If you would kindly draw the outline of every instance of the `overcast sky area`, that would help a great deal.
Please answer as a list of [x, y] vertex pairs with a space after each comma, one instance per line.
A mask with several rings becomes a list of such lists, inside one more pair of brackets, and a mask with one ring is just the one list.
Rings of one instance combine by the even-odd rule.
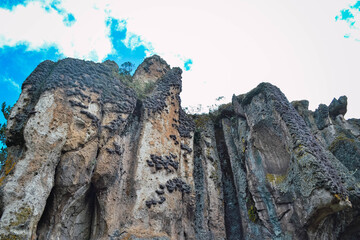
[[262, 82], [269, 82], [279, 87], [290, 101], [305, 99], [310, 100], [310, 109], [315, 110], [320, 103], [329, 105], [333, 98], [344, 95], [348, 96], [348, 112], [345, 118], [359, 118], [360, 88], [359, 74], [360, 64], [360, 1], [338, 0], [230, 0], [216, 1], [206, 0], [157, 1], [81, 0], [0, 0], [0, 103], [4, 102], [13, 105], [19, 97], [22, 83], [41, 61], [48, 59], [55, 61], [68, 57], [72, 57], [100, 62], [110, 59], [120, 64], [128, 60], [139, 65], [146, 56], [157, 54], [163, 58], [173, 67], [180, 66], [183, 70], [183, 91], [181, 95], [183, 107], [200, 105], [204, 107], [219, 103], [214, 100], [220, 96], [225, 97], [222, 103], [231, 101], [231, 96], [246, 93]]

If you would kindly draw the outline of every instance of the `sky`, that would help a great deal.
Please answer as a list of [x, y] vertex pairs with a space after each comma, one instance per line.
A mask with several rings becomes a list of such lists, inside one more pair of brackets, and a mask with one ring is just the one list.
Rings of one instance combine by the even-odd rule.
[[[22, 83], [40, 62], [48, 59], [55, 61], [68, 57], [102, 62], [108, 59], [113, 60], [120, 65], [128, 60], [138, 66], [145, 57], [157, 54], [163, 58], [173, 67], [180, 66], [183, 70], [183, 91], [181, 95], [183, 107], [206, 110], [208, 106], [229, 102], [233, 94], [242, 94], [248, 92], [262, 82], [269, 82], [279, 87], [290, 101], [306, 99], [310, 101], [310, 109], [315, 110], [320, 103], [329, 105], [333, 98], [344, 95], [348, 96], [348, 112], [345, 118], [359, 118], [360, 90], [359, 74], [360, 64], [360, 1], [340, 0], [231, 0], [215, 1], [211, 0], [183, 1], [158, 0], [146, 1], [98, 0], [0, 0], [0, 103], [4, 102], [13, 105], [19, 97]], [[224, 95], [221, 101], [215, 100]], [[1, 115], [0, 122], [5, 122]]]

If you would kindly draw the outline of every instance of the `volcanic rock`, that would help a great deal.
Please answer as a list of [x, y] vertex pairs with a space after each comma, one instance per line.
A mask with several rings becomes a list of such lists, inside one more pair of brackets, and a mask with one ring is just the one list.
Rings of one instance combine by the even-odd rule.
[[[22, 92], [9, 117], [7, 131], [8, 157], [0, 175], [0, 239], [150, 239], [154, 240], [265, 239], [360, 239], [360, 119], [344, 119], [347, 103], [346, 96], [335, 100], [328, 106], [323, 104], [314, 112], [308, 110], [309, 101], [303, 100], [290, 103], [280, 89], [269, 83], [261, 83], [249, 93], [233, 97], [231, 103], [220, 106], [218, 110], [210, 114], [187, 115], [181, 108], [181, 68], [172, 68], [157, 55], [144, 60], [131, 79], [133, 89], [124, 79], [115, 62], [94, 63], [70, 58], [56, 62], [48, 61], [42, 62], [23, 83]], [[144, 91], [150, 83], [152, 87]], [[139, 88], [143, 95], [139, 98]]]

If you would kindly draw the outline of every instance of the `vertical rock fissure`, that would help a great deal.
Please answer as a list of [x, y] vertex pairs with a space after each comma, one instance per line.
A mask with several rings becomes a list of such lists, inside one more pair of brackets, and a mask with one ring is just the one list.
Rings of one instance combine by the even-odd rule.
[[200, 145], [201, 137], [199, 132], [195, 132], [194, 141], [194, 180], [196, 195], [195, 219], [195, 229], [196, 239], [206, 239], [206, 232], [207, 232], [203, 225], [204, 219], [203, 213], [204, 209], [205, 202], [205, 198], [204, 193], [205, 195], [204, 186], [205, 188], [204, 177], [204, 171], [201, 156], [201, 147]]
[[40, 64], [23, 84], [23, 91], [8, 120], [8, 158], [0, 173], [0, 239], [103, 239], [179, 239], [183, 240], [292, 239], [360, 239], [360, 199], [358, 155], [359, 151], [360, 119], [345, 120], [346, 98], [336, 99], [329, 106], [321, 105], [315, 113], [308, 109], [307, 100], [290, 104], [283, 93], [270, 83], [263, 83], [248, 93], [233, 97], [232, 103], [221, 105], [218, 110], [205, 114], [189, 116], [181, 108], [181, 68], [171, 68], [159, 57], [155, 56], [144, 61], [133, 77], [120, 75], [116, 62], [96, 63], [73, 59], [66, 59], [56, 62], [46, 61]]
[[51, 210], [52, 210], [54, 206], [53, 206], [55, 194], [55, 186], [54, 186], [51, 191], [47, 199], [45, 207], [41, 217], [39, 221], [37, 226], [36, 233], [37, 236], [42, 235], [44, 235], [44, 232], [48, 231], [48, 234], [45, 233], [45, 234], [48, 239], [48, 236], [47, 236], [51, 231], [51, 229], [47, 229], [52, 226], [54, 225], [51, 222], [51, 218], [53, 218], [56, 216], [52, 215], [51, 214]]
[[[229, 156], [234, 180], [237, 193], [237, 197], [242, 218], [244, 237], [246, 239], [258, 239], [262, 237], [258, 221], [259, 219], [253, 196], [249, 188], [247, 175], [249, 174], [246, 168], [246, 163], [247, 140], [250, 130], [245, 118], [241, 119], [233, 120], [224, 119], [223, 124], [224, 136], [227, 141], [227, 147]], [[233, 130], [238, 127], [237, 131]], [[229, 128], [229, 132], [225, 130]]]
[[89, 189], [89, 193], [88, 198], [90, 202], [89, 206], [92, 211], [91, 212], [91, 217], [90, 215], [91, 223], [89, 230], [89, 240], [92, 239], [96, 239], [97, 235], [99, 222], [98, 223], [99, 217], [98, 219], [99, 213], [98, 214], [99, 209], [99, 205], [96, 194], [96, 190], [93, 184], [91, 182]]
[[225, 225], [226, 231], [226, 235], [228, 240], [236, 240], [243, 239], [242, 222], [235, 184], [230, 162], [230, 159], [223, 131], [220, 120], [215, 126], [215, 135], [217, 150], [219, 155], [220, 163], [222, 174], [222, 182], [224, 198]]

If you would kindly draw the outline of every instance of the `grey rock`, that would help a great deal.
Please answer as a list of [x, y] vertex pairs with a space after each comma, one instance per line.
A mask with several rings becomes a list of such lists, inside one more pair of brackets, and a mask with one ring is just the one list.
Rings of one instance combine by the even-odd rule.
[[346, 96], [342, 96], [337, 100], [335, 97], [332, 101], [329, 106], [329, 113], [332, 118], [334, 118], [340, 114], [344, 116], [346, 116], [345, 115], [347, 111], [347, 98]]
[[329, 108], [324, 104], [320, 104], [318, 108], [316, 110], [314, 114], [314, 119], [315, 117], [316, 124], [319, 130], [323, 130], [326, 127], [330, 125], [329, 114]]
[[347, 101], [346, 97], [335, 98], [330, 106], [322, 105], [314, 112], [310, 111], [306, 100], [289, 102], [280, 90], [269, 83], [261, 83], [249, 93], [233, 97], [231, 103], [223, 105], [214, 113], [190, 116], [181, 109], [181, 68], [171, 68], [158, 55], [145, 60], [138, 68], [133, 79], [141, 88], [150, 83], [155, 87], [144, 97], [140, 98], [134, 90], [124, 84], [117, 72], [119, 67], [110, 60], [100, 64], [73, 59], [65, 59], [58, 62], [45, 61], [39, 65], [23, 84], [23, 91], [10, 115], [7, 132], [9, 158], [0, 173], [0, 239], [141, 239], [145, 240], [190, 239], [206, 240], [211, 239], [358, 239], [360, 235], [360, 119], [344, 119]]

